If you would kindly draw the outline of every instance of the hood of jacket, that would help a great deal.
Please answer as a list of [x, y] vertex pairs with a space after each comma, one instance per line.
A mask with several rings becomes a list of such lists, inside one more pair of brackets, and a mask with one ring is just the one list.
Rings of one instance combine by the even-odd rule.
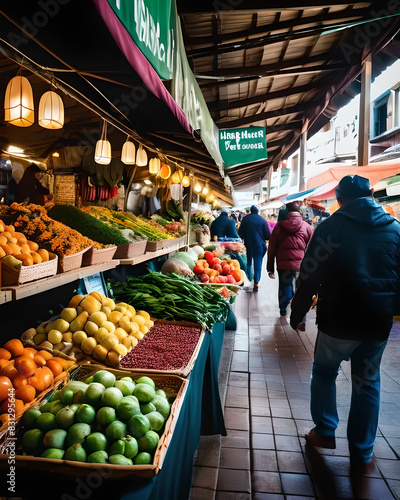
[[331, 216], [340, 217], [344, 217], [351, 220], [356, 223], [367, 226], [382, 226], [387, 225], [393, 222], [394, 218], [384, 210], [382, 206], [371, 197], [366, 197], [362, 198], [357, 198], [346, 203]]
[[279, 225], [289, 233], [293, 233], [297, 232], [302, 224], [303, 220], [303, 219], [300, 213], [298, 212], [292, 211], [294, 212], [289, 212], [286, 219], [282, 221], [279, 221]]

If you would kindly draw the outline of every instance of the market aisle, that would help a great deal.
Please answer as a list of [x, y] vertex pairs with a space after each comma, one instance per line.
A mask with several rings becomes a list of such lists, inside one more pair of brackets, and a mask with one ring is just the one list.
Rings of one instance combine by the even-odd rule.
[[395, 323], [382, 363], [382, 392], [379, 431], [375, 447], [376, 471], [371, 478], [364, 478], [361, 485], [352, 485], [349, 475], [349, 460], [346, 437], [346, 427], [350, 393], [349, 363], [343, 363], [338, 377], [337, 388], [338, 411], [341, 420], [337, 433], [337, 450], [317, 450], [305, 446], [304, 433], [313, 426], [309, 410], [309, 382], [312, 363], [313, 347], [316, 335], [315, 312], [309, 313], [306, 331], [299, 336], [279, 315], [277, 304], [277, 280], [271, 280], [263, 275], [258, 294], [241, 291], [234, 306], [238, 323], [236, 332], [226, 331], [220, 370], [221, 393], [225, 406], [225, 422], [228, 433], [226, 437], [214, 436], [202, 437], [194, 461], [194, 477], [190, 500], [241, 500], [326, 499], [359, 498], [377, 500], [400, 498], [400, 373], [397, 365], [400, 354], [400, 322]]

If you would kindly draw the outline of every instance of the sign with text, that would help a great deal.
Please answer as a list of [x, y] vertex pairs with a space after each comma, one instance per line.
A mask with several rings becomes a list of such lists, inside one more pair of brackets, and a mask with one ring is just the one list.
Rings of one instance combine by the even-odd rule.
[[226, 167], [228, 167], [263, 160], [267, 158], [266, 136], [266, 132], [264, 127], [250, 127], [238, 129], [223, 129], [219, 130], [219, 144], [220, 152]]

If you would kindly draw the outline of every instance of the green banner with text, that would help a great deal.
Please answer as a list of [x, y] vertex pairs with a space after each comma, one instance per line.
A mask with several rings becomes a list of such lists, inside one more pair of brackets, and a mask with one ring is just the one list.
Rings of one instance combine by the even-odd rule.
[[265, 127], [255, 127], [251, 127], [236, 129], [219, 129], [219, 146], [220, 152], [226, 167], [231, 167], [237, 165], [259, 161], [267, 158], [266, 135]]
[[175, 5], [175, 0], [133, 0], [129, 1], [113, 0], [108, 0], [109, 4], [138, 47], [156, 71], [160, 78], [168, 80], [172, 78], [174, 62], [174, 51], [176, 22]]

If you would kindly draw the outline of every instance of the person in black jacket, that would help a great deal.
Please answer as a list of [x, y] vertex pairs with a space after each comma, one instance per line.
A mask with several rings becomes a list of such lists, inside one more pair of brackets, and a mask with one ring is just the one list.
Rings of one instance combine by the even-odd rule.
[[228, 217], [228, 213], [226, 211], [222, 211], [220, 215], [211, 223], [210, 230], [212, 240], [215, 236], [218, 238], [234, 238], [239, 239], [239, 235], [237, 234], [235, 221]]
[[373, 198], [368, 179], [356, 175], [344, 177], [337, 186], [336, 195], [340, 208], [316, 228], [301, 265], [298, 287], [292, 302], [290, 324], [295, 330], [312, 303], [314, 296], [318, 295], [317, 308], [318, 333], [315, 348], [311, 382], [311, 413], [315, 426], [305, 437], [308, 443], [318, 447], [335, 448], [335, 431], [339, 421], [336, 404], [336, 380], [341, 362], [351, 359], [352, 392], [347, 434], [353, 475], [367, 472], [374, 466], [371, 461], [378, 423], [380, 396], [380, 363], [393, 322], [393, 315], [399, 303], [400, 261], [400, 223], [386, 212]]

